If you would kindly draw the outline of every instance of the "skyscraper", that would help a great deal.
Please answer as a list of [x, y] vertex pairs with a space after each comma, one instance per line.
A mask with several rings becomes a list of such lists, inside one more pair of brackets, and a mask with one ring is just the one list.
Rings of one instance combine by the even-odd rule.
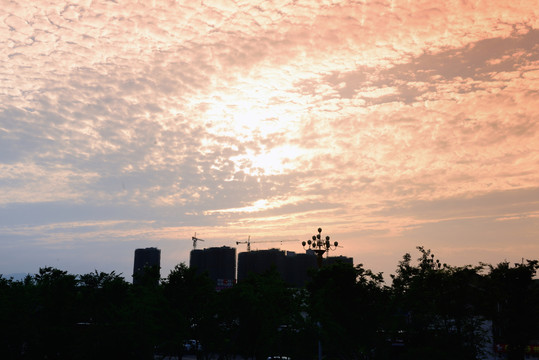
[[[285, 251], [277, 249], [271, 249], [267, 250], [258, 250], [239, 253], [238, 258], [238, 283], [248, 277], [250, 273], [261, 274], [273, 268], [280, 274], [283, 279], [289, 286], [298, 287], [303, 287], [310, 279], [312, 270], [318, 270], [317, 261], [317, 257], [313, 251], [307, 251], [307, 253], [299, 254], [289, 251]], [[340, 256], [336, 257], [328, 257], [323, 259], [323, 266], [331, 265], [338, 262], [348, 263], [353, 265], [353, 259], [349, 257]]]
[[250, 273], [261, 274], [269, 270], [274, 267], [283, 278], [286, 270], [285, 263], [286, 252], [278, 249], [270, 249], [266, 250], [259, 250], [243, 252], [238, 255], [238, 281], [242, 281], [248, 277]]
[[236, 275], [236, 249], [225, 246], [221, 247], [214, 247], [201, 250], [199, 249], [192, 250], [190, 254], [190, 268], [194, 268], [199, 273], [207, 272], [208, 276], [215, 282], [217, 290], [230, 287], [235, 283]]
[[[160, 276], [160, 260], [161, 250], [154, 247], [148, 247], [150, 248], [136, 249], [134, 257], [133, 280], [133, 284], [141, 284], [147, 280], [149, 281], [158, 283]], [[148, 279], [149, 276], [152, 279]]]

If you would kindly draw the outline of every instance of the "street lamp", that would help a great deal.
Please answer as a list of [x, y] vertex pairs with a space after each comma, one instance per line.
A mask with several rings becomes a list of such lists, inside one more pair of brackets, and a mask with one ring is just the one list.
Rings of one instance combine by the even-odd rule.
[[[322, 228], [318, 228], [318, 234], [312, 236], [311, 240], [301, 242], [304, 249], [314, 251], [317, 256], [317, 261], [319, 270], [322, 266], [323, 258], [323, 254], [331, 250], [335, 250], [338, 246], [338, 242], [331, 243], [329, 235], [322, 239], [321, 231], [322, 233]], [[321, 326], [318, 322], [319, 339], [318, 337], [318, 360], [322, 360], [322, 347], [320, 337]]]
[[335, 250], [338, 246], [338, 242], [335, 241], [332, 245], [330, 242], [330, 237], [326, 236], [323, 240], [321, 234], [323, 228], [318, 228], [318, 234], [312, 236], [312, 240], [308, 240], [307, 242], [303, 241], [302, 244], [303, 248], [307, 250], [313, 250], [317, 256], [318, 267], [321, 268], [323, 258], [323, 254], [330, 250]]

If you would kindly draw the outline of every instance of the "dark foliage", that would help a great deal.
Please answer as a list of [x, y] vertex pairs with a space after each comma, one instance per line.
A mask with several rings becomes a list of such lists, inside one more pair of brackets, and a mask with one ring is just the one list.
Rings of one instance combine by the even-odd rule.
[[516, 264], [512, 267], [508, 262], [501, 263], [494, 267], [489, 265], [490, 272], [487, 277], [489, 296], [492, 300], [489, 304], [489, 313], [494, 322], [494, 338], [497, 343], [508, 344], [508, 359], [524, 359], [525, 351], [531, 340], [539, 340], [539, 285], [537, 280], [532, 279], [539, 267], [539, 261], [528, 259], [526, 263]]
[[420, 255], [416, 262], [406, 253], [398, 266], [391, 286], [385, 285], [383, 277], [359, 266], [337, 263], [313, 272], [311, 282], [302, 289], [288, 287], [275, 269], [263, 274], [253, 275], [228, 290], [216, 291], [212, 280], [180, 263], [165, 278], [156, 281], [155, 272], [146, 271], [147, 277], [132, 286], [120, 274], [97, 272], [81, 275], [73, 275], [58, 269], [47, 267], [21, 281], [0, 277], [0, 359], [153, 359], [156, 354], [178, 356], [188, 353], [207, 359], [212, 358], [231, 359], [235, 357], [262, 359], [278, 355], [301, 359], [314, 359], [321, 355], [326, 359], [480, 359], [489, 338], [496, 344], [504, 344], [507, 359], [524, 359], [526, 346], [539, 339], [539, 284], [534, 278], [539, 267], [537, 259], [518, 264], [507, 264], [454, 267], [440, 263], [429, 250], [418, 247]]
[[386, 311], [389, 300], [389, 291], [383, 287], [383, 278], [381, 274], [375, 274], [359, 265], [354, 267], [348, 264], [338, 263], [330, 266], [323, 268], [316, 273], [312, 282], [308, 284], [307, 288], [309, 295], [309, 312], [319, 328], [318, 335], [323, 351], [332, 358], [347, 359], [355, 359], [368, 357], [380, 343], [380, 332], [383, 319], [386, 315]]
[[488, 299], [485, 295], [487, 285], [480, 273], [483, 267], [451, 267], [436, 260], [429, 250], [417, 247], [421, 254], [417, 266], [412, 266], [410, 254], [406, 254], [398, 267], [396, 276], [393, 276], [393, 299], [396, 312], [400, 318], [396, 323], [406, 345], [409, 358], [435, 357], [439, 359], [477, 359], [481, 354], [485, 341], [482, 325], [484, 321], [484, 306]]

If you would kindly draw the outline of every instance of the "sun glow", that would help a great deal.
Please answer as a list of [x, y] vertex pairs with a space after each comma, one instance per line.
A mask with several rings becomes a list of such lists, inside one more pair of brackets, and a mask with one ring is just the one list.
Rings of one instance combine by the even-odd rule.
[[291, 108], [289, 103], [280, 103], [269, 106], [267, 99], [275, 98], [275, 93], [271, 91], [258, 91], [250, 92], [246, 90], [241, 91], [230, 93], [221, 93], [213, 97], [211, 102], [206, 104], [205, 117], [208, 132], [215, 137], [207, 145], [214, 145], [215, 138], [220, 140], [223, 146], [230, 146], [229, 141], [233, 140], [236, 145], [236, 149], [242, 149], [241, 152], [229, 158], [234, 163], [236, 172], [243, 172], [252, 176], [263, 176], [283, 174], [297, 167], [298, 160], [304, 154], [305, 150], [296, 145], [292, 145], [290, 134], [297, 134], [301, 125], [300, 117], [296, 116], [299, 112]]
[[273, 108], [268, 108], [266, 102], [253, 101], [252, 105], [240, 101], [232, 102], [227, 102], [221, 99], [221, 103], [212, 103], [210, 107], [206, 112], [206, 122], [209, 126], [208, 131], [214, 134], [223, 136], [232, 136], [241, 142], [251, 141], [254, 137], [267, 138], [273, 134], [280, 133], [290, 130], [290, 126], [295, 129], [296, 125], [293, 118], [287, 113], [291, 110], [277, 107]]
[[280, 175], [296, 168], [300, 159], [304, 153], [306, 151], [296, 146], [288, 145], [283, 145], [264, 151], [257, 153], [249, 149], [246, 153], [230, 158], [236, 165], [236, 171], [242, 171], [252, 176], [273, 175]]
[[238, 208], [233, 208], [213, 210], [209, 210], [204, 212], [205, 215], [219, 214], [230, 213], [254, 213], [263, 211], [268, 210], [280, 208], [286, 205], [295, 204], [303, 200], [304, 199], [294, 196], [288, 197], [278, 197], [267, 199], [260, 199], [253, 202], [245, 206]]

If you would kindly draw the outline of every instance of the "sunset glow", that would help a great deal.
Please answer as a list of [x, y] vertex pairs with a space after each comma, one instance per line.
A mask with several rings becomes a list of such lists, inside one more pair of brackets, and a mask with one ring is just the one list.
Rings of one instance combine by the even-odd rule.
[[[319, 226], [343, 246], [335, 252], [389, 276], [403, 255], [419, 245], [432, 249], [444, 262], [457, 265], [539, 258], [539, 9], [534, 1], [199, 1], [97, 1], [74, 3], [56, 1], [6, 1], [0, 9], [0, 268], [0, 273], [32, 272], [49, 265], [76, 272], [117, 270], [130, 278], [134, 248], [156, 246], [162, 249], [163, 275], [179, 262], [187, 262], [195, 231], [210, 246], [231, 246], [250, 235], [253, 240], [309, 239]], [[286, 250], [304, 251], [299, 243], [286, 242]]]

